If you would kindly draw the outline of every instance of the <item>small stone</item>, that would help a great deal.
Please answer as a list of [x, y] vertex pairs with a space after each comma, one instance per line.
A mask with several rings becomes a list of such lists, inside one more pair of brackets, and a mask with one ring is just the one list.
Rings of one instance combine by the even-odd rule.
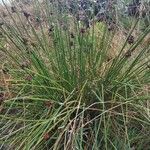
[[148, 63], [147, 68], [150, 69], [150, 65]]
[[31, 42], [31, 46], [36, 47], [36, 43], [35, 42]]
[[51, 12], [50, 14], [52, 17], [53, 13], [53, 12]]

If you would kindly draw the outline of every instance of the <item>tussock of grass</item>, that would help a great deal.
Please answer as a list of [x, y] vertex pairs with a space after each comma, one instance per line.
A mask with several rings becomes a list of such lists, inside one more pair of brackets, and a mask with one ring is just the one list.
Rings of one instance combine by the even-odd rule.
[[[84, 23], [77, 21], [75, 17], [69, 14], [67, 9], [58, 11], [57, 2], [53, 4], [47, 1], [41, 5], [39, 1], [33, 1], [32, 8], [30, 13], [26, 8], [23, 12], [18, 9], [13, 15], [5, 4], [9, 16], [10, 24], [2, 15], [1, 18], [4, 24], [0, 27], [5, 44], [1, 44], [1, 52], [7, 56], [7, 60], [5, 68], [7, 71], [2, 70], [3, 76], [9, 75], [10, 77], [5, 80], [9, 86], [6, 87], [11, 96], [7, 97], [5, 91], [1, 91], [5, 94], [0, 97], [3, 102], [1, 106], [0, 139], [0, 147], [8, 146], [14, 149], [74, 149], [90, 149], [94, 150], [105, 149], [138, 149], [140, 150], [149, 148], [149, 137], [150, 115], [149, 101], [150, 97], [149, 92], [150, 75], [149, 62], [149, 44], [144, 44], [150, 32], [150, 27], [148, 27], [135, 38], [132, 43], [131, 37], [137, 28], [138, 20], [132, 22], [132, 26], [129, 32], [124, 34], [125, 30], [119, 26], [110, 32], [105, 22], [93, 23], [89, 29], [85, 29]], [[37, 13], [40, 20], [35, 20]]]

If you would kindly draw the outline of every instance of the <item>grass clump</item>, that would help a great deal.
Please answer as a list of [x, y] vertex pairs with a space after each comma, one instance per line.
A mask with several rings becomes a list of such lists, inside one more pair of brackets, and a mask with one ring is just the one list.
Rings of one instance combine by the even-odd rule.
[[[7, 89], [10, 95], [7, 98], [5, 90], [4, 92], [1, 113], [0, 136], [1, 148], [7, 146], [13, 149], [80, 149], [91, 149], [95, 150], [102, 149], [148, 149], [149, 147], [149, 128], [150, 124], [149, 105], [149, 85], [150, 81], [149, 58], [149, 45], [142, 43], [150, 32], [150, 27], [148, 27], [136, 37], [133, 39], [132, 35], [136, 29], [139, 20], [137, 19], [132, 22], [132, 27], [128, 34], [123, 34], [124, 30], [118, 25], [111, 30], [106, 22], [100, 22], [96, 23], [92, 18], [90, 28], [86, 28], [84, 21], [79, 23], [74, 15], [70, 14], [67, 7], [61, 7], [59, 1], [52, 2], [48, 1], [41, 3], [38, 1], [34, 1], [28, 9], [19, 8], [16, 2], [15, 12], [12, 13], [10, 8], [4, 4], [8, 14], [10, 22], [1, 15], [1, 19], [3, 23], [0, 27], [5, 44], [1, 44], [1, 50], [8, 60], [6, 67], [10, 76], [6, 81], [9, 85]], [[122, 35], [117, 38], [118, 32]]]

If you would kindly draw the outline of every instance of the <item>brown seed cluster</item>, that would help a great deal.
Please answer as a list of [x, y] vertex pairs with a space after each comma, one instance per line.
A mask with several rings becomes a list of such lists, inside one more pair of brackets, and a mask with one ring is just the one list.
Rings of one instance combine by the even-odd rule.
[[75, 38], [75, 36], [73, 32], [71, 32], [70, 35], [71, 38]]
[[134, 42], [134, 36], [130, 35], [127, 40], [127, 41], [129, 44], [133, 44]]
[[2, 12], [2, 16], [3, 18], [7, 17], [7, 14], [4, 12]]
[[81, 28], [80, 31], [81, 34], [83, 34], [87, 31], [86, 30], [85, 28]]
[[22, 43], [25, 45], [29, 44], [28, 43], [28, 39], [24, 37], [22, 37]]
[[0, 106], [1, 106], [5, 98], [5, 95], [2, 91], [0, 94]]
[[32, 15], [31, 14], [25, 11], [23, 11], [23, 15], [27, 18], [25, 19], [30, 19], [28, 18]]
[[70, 47], [73, 47], [74, 43], [73, 41], [70, 41], [70, 45], [69, 43]]
[[2, 68], [2, 72], [5, 74], [8, 74], [9, 70], [9, 69], [5, 67], [6, 68]]
[[149, 65], [148, 63], [147, 68], [150, 69], [150, 64]]
[[11, 7], [11, 12], [14, 13], [18, 12], [17, 11], [17, 8], [14, 6]]
[[25, 78], [25, 80], [31, 82], [33, 78], [33, 76], [31, 75], [27, 75]]
[[44, 140], [48, 140], [50, 137], [49, 133], [47, 131], [45, 134], [44, 132], [43, 138]]
[[51, 25], [48, 30], [50, 32], [52, 32], [54, 30], [54, 26]]
[[125, 57], [127, 58], [131, 57], [132, 53], [133, 52], [129, 51], [125, 53]]
[[1, 28], [4, 24], [4, 22], [0, 21], [0, 26]]
[[24, 69], [29, 68], [30, 63], [28, 61], [24, 61], [24, 62], [20, 64], [21, 69]]
[[45, 101], [44, 104], [47, 108], [51, 108], [53, 104], [52, 103], [51, 101]]

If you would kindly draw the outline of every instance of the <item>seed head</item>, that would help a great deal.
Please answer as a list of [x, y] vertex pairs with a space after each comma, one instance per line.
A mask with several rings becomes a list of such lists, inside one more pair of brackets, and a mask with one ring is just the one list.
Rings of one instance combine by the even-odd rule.
[[125, 56], [126, 58], [131, 57], [132, 54], [131, 51], [129, 51], [125, 53]]
[[50, 36], [51, 32], [55, 31], [54, 30], [54, 27], [55, 26], [51, 25], [50, 26], [48, 29], [48, 33]]
[[38, 17], [36, 17], [35, 20], [38, 24], [39, 23], [41, 22], [41, 19]]
[[86, 32], [85, 28], [81, 28], [80, 31], [81, 34], [84, 34]]
[[23, 37], [22, 40], [23, 44], [26, 45], [27, 45], [28, 41], [28, 39]]
[[74, 38], [75, 37], [73, 33], [71, 32], [70, 34], [71, 38]]
[[51, 108], [52, 106], [53, 105], [51, 101], [45, 101], [44, 103], [46, 107]]
[[109, 62], [113, 59], [110, 57], [109, 58], [108, 57], [106, 61]]
[[52, 17], [53, 13], [53, 12], [51, 12], [50, 14]]
[[33, 77], [30, 75], [29, 75], [25, 77], [25, 80], [30, 81], [32, 81]]
[[31, 42], [31, 46], [36, 47], [36, 43], [35, 42]]
[[74, 44], [73, 41], [70, 41], [70, 44], [69, 44], [71, 48]]
[[5, 12], [2, 12], [2, 15], [4, 18], [8, 16], [7, 15]]
[[24, 69], [29, 67], [29, 62], [26, 61], [24, 62], [20, 65], [21, 69]]
[[3, 68], [2, 71], [5, 75], [6, 74], [9, 72], [8, 68]]
[[0, 26], [1, 28], [4, 24], [4, 22], [0, 21]]
[[4, 93], [0, 93], [0, 104], [1, 102], [2, 101], [4, 100]]
[[31, 14], [25, 11], [23, 11], [23, 15], [28, 19], [31, 15]]
[[11, 12], [14, 13], [18, 12], [17, 11], [16, 7], [14, 6], [11, 7]]
[[108, 24], [108, 29], [109, 31], [113, 31], [115, 28], [115, 23], [111, 22]]
[[50, 137], [49, 133], [45, 133], [43, 136], [44, 140], [48, 140]]
[[132, 35], [128, 37], [127, 41], [129, 44], [133, 44], [134, 42], [134, 37]]
[[67, 24], [62, 23], [64, 24], [61, 25], [63, 30], [66, 31], [67, 31], [68, 28]]

